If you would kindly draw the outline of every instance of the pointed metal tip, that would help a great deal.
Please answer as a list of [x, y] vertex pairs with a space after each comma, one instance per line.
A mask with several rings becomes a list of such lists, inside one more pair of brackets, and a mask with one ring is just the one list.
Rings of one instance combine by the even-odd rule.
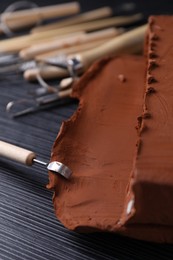
[[37, 159], [35, 157], [33, 160], [34, 163], [38, 163], [36, 164], [42, 165], [47, 167], [48, 165], [49, 164], [45, 162]]

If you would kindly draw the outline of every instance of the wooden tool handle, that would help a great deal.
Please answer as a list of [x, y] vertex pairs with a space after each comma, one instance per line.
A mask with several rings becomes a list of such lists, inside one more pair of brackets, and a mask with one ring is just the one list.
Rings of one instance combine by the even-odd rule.
[[120, 29], [110, 28], [111, 29], [107, 29], [92, 33], [85, 34], [81, 32], [82, 33], [78, 33], [78, 35], [73, 35], [65, 38], [52, 40], [51, 42], [50, 42], [35, 44], [32, 46], [21, 50], [19, 54], [21, 58], [26, 60], [28, 59], [32, 59], [36, 56], [45, 53], [63, 48], [67, 48], [73, 46], [78, 46], [82, 44], [96, 41], [104, 39], [108, 39], [115, 36], [120, 34], [124, 30]]
[[147, 25], [142, 25], [144, 26], [141, 26], [136, 29], [132, 30], [117, 37], [98, 47], [75, 55], [76, 56], [69, 56], [69, 58], [76, 58], [80, 61], [84, 68], [85, 69], [91, 65], [94, 61], [106, 55], [114, 55], [124, 53], [134, 53], [139, 52], [140, 48], [142, 51], [144, 40], [145, 34], [147, 27]]
[[9, 14], [10, 13], [4, 13], [3, 16], [9, 23], [9, 21], [13, 22], [12, 21], [20, 20], [21, 22], [27, 19], [31, 20], [29, 21], [33, 20], [33, 22], [37, 22], [39, 20], [43, 20], [52, 18], [56, 17], [60, 17], [72, 14], [75, 14], [79, 12], [80, 11], [80, 7], [78, 2], [72, 2], [70, 3], [61, 4], [50, 6], [48, 6], [37, 8], [27, 10], [17, 11], [14, 12]]
[[89, 21], [98, 19], [110, 16], [112, 15], [112, 9], [109, 7], [103, 7], [95, 10], [89, 11], [78, 15], [74, 17], [65, 19], [61, 21], [53, 23], [49, 25], [47, 25], [39, 26], [31, 30], [33, 31], [30, 32], [34, 33], [41, 32], [43, 31], [55, 29], [64, 27], [65, 26], [76, 24]]
[[51, 51], [55, 49], [59, 49], [65, 47], [69, 47], [71, 43], [72, 42], [76, 39], [80, 39], [82, 36], [86, 34], [86, 33], [81, 31], [81, 32], [74, 33], [68, 36], [68, 35], [63, 36], [57, 40], [56, 38], [49, 41], [48, 40], [46, 41], [43, 40], [43, 42], [34, 44], [29, 47], [23, 49], [19, 52], [19, 56], [24, 60], [32, 59], [37, 55], [39, 55], [46, 52]]
[[83, 23], [62, 28], [60, 28], [43, 32], [39, 32], [35, 34], [33, 34], [12, 38], [14, 39], [2, 40], [0, 43], [0, 48], [1, 52], [12, 52], [19, 51], [24, 48], [30, 46], [36, 42], [40, 41], [60, 35], [68, 34], [70, 33], [82, 31], [84, 30], [89, 31], [101, 29], [112, 26], [128, 24], [141, 19], [141, 14], [137, 14], [132, 16], [124, 17], [117, 17], [102, 19], [85, 23]]
[[68, 76], [68, 72], [67, 70], [52, 66], [46, 66], [41, 69], [38, 69], [40, 68], [26, 70], [24, 73], [24, 78], [28, 81], [33, 81], [37, 80], [37, 75], [40, 74], [40, 76], [44, 79], [61, 78]]
[[[51, 26], [53, 27], [48, 29], [50, 30], [43, 30], [37, 31], [37, 33], [33, 33], [33, 34], [37, 34], [49, 32], [56, 30], [58, 30], [60, 33], [61, 29], [63, 32], [64, 30], [68, 32], [73, 29], [77, 30], [94, 30], [108, 27], [113, 26], [121, 26], [135, 22], [141, 20], [142, 16], [143, 17], [141, 13], [136, 14], [127, 16], [119, 16], [108, 18], [99, 19], [95, 20], [96, 19], [85, 19], [82, 21], [77, 23], [73, 23], [73, 22], [62, 26], [65, 26], [62, 28], [63, 27], [59, 25], [55, 26]], [[36, 32], [36, 28], [35, 31]]]
[[[77, 2], [73, 2], [71, 3], [56, 5], [48, 7], [42, 7], [28, 10], [20, 11], [16, 11], [12, 13], [5, 13], [1, 15], [1, 20], [6, 23], [8, 27], [12, 30], [16, 30], [32, 26], [41, 21], [47, 19], [69, 15], [75, 14], [79, 12], [80, 10], [79, 4]], [[3, 33], [3, 30], [0, 26], [0, 33]]]
[[101, 45], [107, 41], [104, 39], [102, 40], [98, 40], [93, 42], [81, 44], [79, 45], [72, 46], [68, 48], [64, 48], [57, 50], [45, 53], [45, 54], [38, 55], [34, 57], [35, 60], [39, 62], [40, 61], [46, 62], [47, 60], [47, 58], [51, 58], [56, 57], [63, 55], [67, 55], [66, 56], [70, 54], [73, 55], [76, 53], [85, 51], [96, 47]]
[[33, 159], [36, 158], [36, 154], [33, 152], [8, 143], [3, 141], [0, 141], [0, 156], [10, 159], [14, 161], [19, 162], [26, 165], [31, 166], [33, 163]]
[[[46, 65], [39, 68], [31, 69], [26, 70], [24, 73], [24, 78], [28, 81], [33, 81], [37, 80], [37, 75], [40, 74], [40, 75], [43, 79], [47, 79], [62, 78], [68, 76], [69, 74], [67, 70], [58, 67]], [[102, 44], [106, 41], [104, 40], [99, 40], [99, 41], [88, 43], [77, 46], [70, 47], [65, 49], [61, 49], [55, 52], [51, 52], [43, 55], [39, 55], [34, 58], [38, 61], [45, 61], [49, 58], [51, 57], [60, 55], [60, 57], [63, 53], [65, 55], [75, 53], [80, 50], [81, 51], [82, 51], [93, 48]]]
[[101, 29], [108, 27], [115, 26], [121, 26], [135, 22], [141, 20], [142, 16], [140, 13], [138, 14], [133, 15], [129, 16], [126, 16], [114, 17], [102, 19], [86, 22], [73, 25], [70, 25], [66, 27], [62, 28], [53, 29], [48, 31], [39, 32], [36, 34], [31, 34], [31, 37], [38, 37], [36, 36], [42, 37], [45, 35], [48, 37], [53, 34], [69, 33], [72, 32], [84, 30], [87, 31], [91, 31]]
[[[22, 36], [16, 37], [9, 39], [7, 39], [0, 41], [0, 52], [16, 53], [17, 52], [21, 51], [22, 49], [30, 47], [31, 45], [40, 43], [44, 41], [45, 42], [51, 41], [51, 40], [55, 38], [58, 34], [54, 33], [50, 36], [49, 34], [46, 38], [46, 35], [40, 37], [35, 37], [33, 38], [29, 35]], [[60, 39], [67, 36], [66, 32], [61, 32], [61, 35], [59, 35]], [[80, 33], [79, 31], [77, 32], [70, 32], [70, 34]], [[1, 29], [0, 27], [0, 31], [1, 33]]]

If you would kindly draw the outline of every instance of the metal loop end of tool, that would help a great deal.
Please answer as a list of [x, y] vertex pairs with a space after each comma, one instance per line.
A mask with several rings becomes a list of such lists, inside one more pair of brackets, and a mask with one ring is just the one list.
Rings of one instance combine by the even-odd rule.
[[71, 77], [74, 79], [76, 79], [77, 75], [75, 68], [75, 63], [74, 59], [67, 59], [67, 68]]
[[48, 170], [53, 171], [53, 172], [61, 175], [67, 179], [69, 179], [72, 174], [72, 171], [65, 165], [64, 164], [57, 161], [52, 161], [54, 162], [49, 163], [47, 167]]
[[11, 101], [6, 105], [6, 111], [12, 119], [13, 118], [18, 117], [32, 112], [36, 109], [35, 108], [33, 105], [33, 101], [30, 101], [26, 99], [19, 99], [21, 100]]
[[6, 111], [9, 115], [11, 118], [15, 118], [26, 115], [27, 114], [35, 112], [42, 110], [48, 109], [58, 105], [63, 105], [67, 102], [69, 102], [70, 98], [71, 89], [69, 88], [70, 89], [66, 89], [58, 93], [49, 94], [39, 97], [32, 99], [21, 99], [14, 101], [9, 102], [6, 106]]
[[65, 69], [69, 72], [70, 77], [74, 80], [78, 79], [78, 75], [80, 74], [82, 69], [82, 65], [80, 61], [76, 58], [78, 57], [69, 57], [69, 59], [66, 55], [62, 54], [55, 57], [47, 58], [44, 62], [47, 64], [58, 67]]
[[54, 86], [49, 85], [43, 78], [40, 74], [39, 71], [36, 76], [38, 83], [42, 86], [38, 88], [32, 93], [34, 94], [32, 95], [39, 96], [52, 93], [56, 93], [58, 94], [59, 92], [64, 90], [70, 87], [71, 87], [71, 86], [73, 82], [73, 78], [69, 77], [71, 78], [65, 78], [60, 81], [58, 85]]
[[59, 85], [54, 87], [54, 86], [49, 85], [42, 77], [39, 72], [36, 75], [37, 80], [41, 87], [37, 88], [33, 93], [35, 96], [39, 96], [52, 93], [57, 93], [58, 91], [58, 89]]
[[68, 58], [66, 62], [67, 62], [67, 70], [68, 70], [70, 75], [73, 79], [74, 80], [78, 79], [78, 74], [81, 72], [82, 66], [81, 62], [76, 58]]
[[69, 73], [72, 80], [71, 85], [79, 80], [79, 76], [81, 73], [83, 69], [83, 67], [80, 61], [75, 57], [73, 58], [68, 58], [66, 62], [67, 66], [67, 69]]

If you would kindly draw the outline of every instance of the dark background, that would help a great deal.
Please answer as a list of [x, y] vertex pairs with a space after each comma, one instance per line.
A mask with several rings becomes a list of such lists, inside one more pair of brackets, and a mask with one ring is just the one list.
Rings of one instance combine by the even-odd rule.
[[[135, 240], [118, 236], [114, 234], [93, 234], [87, 235], [74, 233], [67, 230], [60, 224], [54, 215], [52, 203], [52, 193], [44, 188], [48, 181], [47, 169], [36, 166], [29, 168], [1, 158], [0, 161], [0, 260], [29, 260], [86, 259], [152, 259], [173, 259], [173, 245], [162, 245]], [[10, 119], [5, 112], [5, 106], [9, 101], [27, 97], [29, 88], [37, 87], [30, 83], [26, 83], [19, 74], [12, 74], [8, 75], [0, 75], [0, 139], [26, 148], [35, 151], [41, 159], [49, 162], [51, 147], [59, 130], [61, 122], [69, 117], [76, 108], [76, 104], [74, 103], [40, 112], [15, 119]], [[168, 1], [134, 1], [137, 7], [137, 11], [143, 12], [145, 19], [151, 14], [173, 13], [173, 2]], [[90, 10], [90, 9], [105, 5], [110, 5], [116, 8], [126, 1], [112, 1], [108, 0], [92, 1], [80, 0], [82, 11]], [[51, 1], [34, 1], [41, 6], [51, 4], [69, 2], [67, 1]], [[2, 11], [9, 4], [15, 1], [0, 1], [0, 10]]]

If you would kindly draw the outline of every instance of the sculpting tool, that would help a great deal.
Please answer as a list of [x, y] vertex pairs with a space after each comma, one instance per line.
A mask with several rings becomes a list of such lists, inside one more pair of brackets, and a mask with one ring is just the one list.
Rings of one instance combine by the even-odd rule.
[[59, 174], [67, 179], [69, 179], [72, 173], [72, 172], [66, 165], [62, 163], [57, 161], [52, 161], [54, 162], [47, 163], [43, 161], [36, 159], [36, 154], [33, 152], [29, 150], [19, 147], [3, 141], [0, 141], [0, 156], [4, 157], [9, 159], [23, 164], [28, 166], [32, 166], [35, 163], [45, 166], [47, 169], [55, 173], [55, 174]]
[[[12, 64], [17, 65], [24, 62], [24, 60], [28, 60], [28, 57], [20, 57], [19, 53], [12, 53], [4, 52], [6, 53], [0, 52], [0, 66], [7, 66]], [[82, 35], [87, 34], [83, 31], [79, 31], [81, 32], [68, 33], [70, 34], [62, 35], [58, 36], [58, 45], [60, 45], [56, 48], [59, 49], [57, 48], [61, 49], [64, 44], [66, 47], [65, 43], [69, 41], [67, 40], [72, 38], [74, 39]], [[41, 42], [41, 44], [48, 44], [53, 42], [53, 41], [57, 40], [57, 38], [56, 36], [50, 39], [46, 39]], [[38, 46], [38, 42], [36, 45], [37, 46]], [[32, 44], [31, 48], [33, 46]], [[33, 45], [35, 46], [35, 44]], [[112, 31], [111, 32], [112, 34]]]
[[69, 18], [64, 19], [61, 21], [50, 23], [52, 24], [37, 26], [37, 27], [32, 29], [31, 33], [43, 32], [43, 31], [55, 29], [65, 27], [71, 25], [78, 24], [90, 21], [99, 20], [97, 19], [105, 18], [111, 16], [117, 16], [117, 12], [122, 13], [126, 12], [128, 16], [129, 13], [127, 12], [134, 10], [135, 8], [135, 4], [133, 3], [126, 3], [119, 6], [116, 6], [116, 10], [114, 15], [114, 11], [111, 7], [107, 6], [102, 7], [97, 9], [82, 13]]
[[70, 97], [72, 90], [71, 88], [64, 89], [61, 91], [58, 90], [58, 87], [55, 92], [53, 94], [49, 94], [44, 96], [38, 97], [34, 99], [21, 99], [14, 101], [9, 102], [6, 107], [6, 110], [12, 118], [22, 116], [26, 114], [35, 112], [41, 110], [53, 107], [54, 106], [61, 105], [65, 103], [67, 101], [71, 100]]
[[[35, 60], [25, 61], [24, 61], [19, 58], [18, 60], [16, 59], [17, 63], [13, 65], [12, 61], [11, 64], [7, 62], [4, 66], [0, 66], [0, 75], [12, 73], [17, 72], [24, 72], [24, 78], [29, 81], [32, 81], [37, 80], [37, 75], [39, 74], [42, 78], [46, 79], [50, 79], [59, 77], [64, 77], [68, 75], [68, 73], [66, 69], [66, 65], [67, 55], [76, 53], [78, 51], [82, 51], [87, 50], [100, 45], [105, 42], [107, 41], [105, 40], [99, 40], [94, 42], [82, 44], [80, 45], [67, 48], [60, 49], [56, 51], [52, 52], [49, 52], [46, 54], [39, 55], [35, 57]], [[63, 64], [59, 68], [55, 67], [56, 65], [57, 64]]]
[[[60, 60], [63, 54], [73, 54], [79, 51], [86, 50], [95, 47], [120, 34], [124, 31], [122, 28], [117, 29], [113, 28], [102, 30], [96, 32], [90, 33], [85, 34], [84, 32], [74, 33], [66, 37], [62, 37], [61, 39], [57, 40], [53, 40], [49, 43], [36, 44], [27, 49], [23, 49], [20, 53], [20, 58], [15, 55], [8, 55], [0, 57], [0, 73], [19, 71], [23, 72], [28, 69], [38, 68], [40, 67], [38, 61], [45, 63], [47, 63], [46, 57], [53, 56]], [[29, 60], [34, 59], [35, 57], [35, 60]], [[28, 60], [30, 61], [24, 61]]]
[[[80, 53], [74, 54], [76, 55], [71, 55], [67, 57], [66, 63], [62, 64], [62, 61], [60, 64], [56, 63], [57, 67], [66, 68], [69, 73], [69, 68], [73, 75], [76, 74], [83, 72], [95, 61], [107, 55], [115, 55], [125, 53], [132, 54], [141, 52], [143, 48], [144, 39], [147, 27], [147, 25], [143, 25], [139, 27], [138, 27], [112, 39], [101, 45], [96, 48], [92, 48], [91, 50], [84, 51]], [[54, 64], [55, 66], [55, 61]]]
[[[77, 13], [79, 13], [80, 9], [79, 3], [77, 2], [72, 2], [63, 4], [52, 5], [54, 6], [35, 7], [35, 5], [32, 6], [36, 8], [17, 11], [7, 11], [11, 9], [13, 9], [12, 10], [20, 4], [15, 3], [8, 7], [6, 11], [0, 15], [1, 19], [1, 20], [6, 27], [9, 28], [9, 31], [14, 30], [18, 30], [27, 27], [32, 26], [41, 22], [48, 19], [59, 17], [76, 14]], [[4, 32], [4, 31], [1, 25], [0, 26], [0, 34]]]
[[74, 32], [78, 32], [82, 30], [87, 31], [91, 31], [101, 29], [112, 26], [122, 26], [134, 23], [135, 22], [139, 21], [143, 18], [143, 14], [135, 14], [135, 15], [116, 17], [114, 17], [92, 21], [75, 25], [72, 25], [67, 27], [50, 30], [51, 31], [39, 32], [34, 34], [24, 35], [26, 36], [15, 37], [11, 39], [6, 40], [2, 40], [0, 43], [0, 48], [2, 52], [17, 52], [23, 49], [24, 48], [28, 47], [37, 42], [52, 38], [56, 36], [68, 34]]
[[125, 29], [121, 28], [117, 28], [119, 29], [113, 28], [107, 28], [109, 29], [105, 29], [89, 33], [85, 33], [84, 31], [67, 36], [61, 39], [59, 37], [51, 40], [52, 41], [47, 42], [47, 41], [42, 43], [34, 44], [27, 48], [22, 49], [19, 53], [19, 55], [22, 59], [27, 60], [32, 59], [37, 56], [45, 53], [58, 50], [64, 48], [68, 48], [74, 46], [79, 46], [86, 43], [96, 42], [100, 40], [107, 40], [113, 37], [115, 37], [123, 33]]
[[[78, 52], [76, 51], [83, 51], [88, 50], [107, 42], [106, 40], [101, 40], [90, 43], [87, 43], [72, 47], [62, 49], [55, 52], [51, 52], [46, 55], [40, 55], [35, 58], [38, 62], [36, 67], [33, 66], [29, 68], [27, 65], [28, 69], [23, 70], [24, 74], [24, 78], [29, 81], [33, 81], [37, 80], [37, 75], [39, 74], [43, 79], [47, 79], [60, 78], [68, 76], [68, 72], [66, 69], [66, 65], [67, 55], [70, 54], [74, 54]], [[7, 69], [0, 69], [0, 74], [3, 70], [3, 72], [8, 71], [8, 66]], [[26, 68], [26, 67], [23, 63], [23, 66], [20, 67], [20, 72], [22, 68]], [[59, 67], [56, 66], [58, 63]]]
[[38, 26], [37, 28], [33, 28], [31, 31], [31, 33], [36, 33], [38, 32], [60, 28], [67, 26], [81, 23], [86, 22], [103, 18], [110, 17], [112, 14], [112, 9], [108, 6], [104, 6], [106, 7], [103, 7], [93, 10], [80, 14], [74, 16], [69, 18], [64, 19], [61, 21], [56, 22], [46, 25]]

